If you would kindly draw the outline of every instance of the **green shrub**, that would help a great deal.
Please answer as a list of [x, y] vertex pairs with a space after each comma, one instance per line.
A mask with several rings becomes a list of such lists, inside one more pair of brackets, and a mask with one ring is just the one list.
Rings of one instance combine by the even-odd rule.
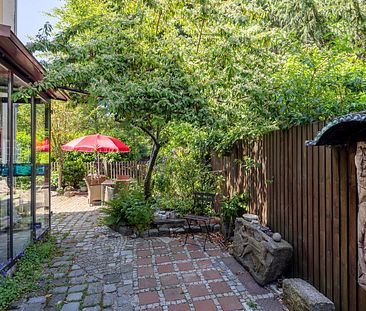
[[236, 220], [234, 219], [240, 216], [244, 213], [248, 211], [248, 204], [250, 199], [248, 193], [243, 193], [234, 195], [230, 198], [225, 198], [222, 204], [221, 210], [220, 212], [222, 217], [225, 221]]
[[31, 245], [26, 248], [24, 252], [24, 255], [17, 264], [15, 272], [13, 277], [7, 276], [2, 278], [2, 280], [0, 275], [0, 311], [5, 310], [14, 301], [33, 290], [39, 289], [42, 285], [38, 284], [44, 270], [44, 265], [49, 262], [56, 251], [56, 239], [50, 236], [44, 240]]
[[86, 175], [86, 169], [82, 160], [74, 160], [72, 161], [65, 161], [63, 164], [63, 168], [62, 183], [63, 187], [67, 186], [71, 186], [77, 189], [79, 182], [81, 182]]
[[235, 194], [230, 198], [225, 198], [222, 204], [220, 212], [225, 227], [223, 229], [225, 238], [229, 238], [232, 234], [236, 218], [241, 216], [241, 215], [249, 210], [248, 206], [250, 198], [248, 193], [243, 193], [239, 194]]
[[125, 224], [131, 226], [135, 226], [140, 233], [147, 229], [152, 221], [153, 213], [150, 202], [145, 200], [141, 186], [135, 184], [131, 184], [128, 190], [123, 189], [118, 193], [114, 199], [107, 203], [108, 206], [102, 209], [104, 216], [103, 221], [107, 226], [116, 227], [122, 224]]
[[58, 173], [58, 171], [52, 171], [51, 174], [50, 182], [52, 187], [55, 188], [59, 187], [58, 186], [59, 171]]
[[169, 211], [174, 211], [183, 216], [192, 212], [193, 206], [193, 199], [191, 198], [181, 198], [177, 199], [176, 197], [163, 196], [158, 198], [157, 198], [154, 204], [155, 207], [159, 209]]

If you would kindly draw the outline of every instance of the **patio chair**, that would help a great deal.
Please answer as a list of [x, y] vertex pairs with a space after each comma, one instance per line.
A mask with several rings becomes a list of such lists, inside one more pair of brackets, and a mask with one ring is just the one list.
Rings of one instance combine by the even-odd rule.
[[194, 229], [194, 225], [199, 226], [200, 229], [199, 232], [205, 232], [205, 238], [203, 248], [204, 252], [206, 249], [206, 243], [208, 239], [212, 243], [211, 237], [210, 235], [213, 231], [213, 227], [217, 222], [216, 218], [204, 215], [205, 208], [210, 207], [213, 211], [215, 200], [215, 193], [194, 192], [193, 197], [193, 214], [189, 214], [184, 216], [187, 223], [186, 231], [186, 235], [184, 245], [187, 245], [188, 236], [192, 235], [193, 240], [196, 232]]
[[88, 190], [88, 203], [91, 205], [95, 203], [96, 202], [100, 202], [102, 198], [101, 191], [101, 183], [105, 181], [107, 178], [106, 176], [102, 175], [98, 177], [97, 176], [89, 175], [84, 179], [86, 183]]
[[129, 186], [129, 180], [116, 180], [115, 191], [115, 193], [117, 193], [122, 190], [128, 190]]
[[122, 180], [129, 180], [130, 178], [130, 176], [128, 175], [116, 175], [116, 179], [117, 181]]

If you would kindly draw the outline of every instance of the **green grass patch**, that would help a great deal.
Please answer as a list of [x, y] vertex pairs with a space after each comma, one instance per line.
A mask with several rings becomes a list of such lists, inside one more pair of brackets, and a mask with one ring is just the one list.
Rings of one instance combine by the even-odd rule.
[[56, 252], [56, 241], [55, 237], [49, 235], [41, 241], [32, 244], [27, 247], [24, 252], [24, 256], [18, 261], [14, 275], [0, 279], [0, 311], [5, 310], [10, 304], [28, 293], [41, 287], [40, 282], [39, 282], [45, 266], [54, 256]]

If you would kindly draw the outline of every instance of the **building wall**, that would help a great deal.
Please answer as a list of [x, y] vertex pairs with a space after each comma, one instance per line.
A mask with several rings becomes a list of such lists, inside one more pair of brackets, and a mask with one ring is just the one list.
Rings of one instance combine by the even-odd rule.
[[16, 12], [17, 0], [0, 0], [0, 24], [3, 24], [11, 26], [13, 31], [16, 33]]
[[3, 4], [4, 0], [0, 0], [0, 24], [3, 24]]

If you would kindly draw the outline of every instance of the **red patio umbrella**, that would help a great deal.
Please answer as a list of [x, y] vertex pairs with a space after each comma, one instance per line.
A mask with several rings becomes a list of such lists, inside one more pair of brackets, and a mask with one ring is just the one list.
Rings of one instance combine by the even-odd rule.
[[40, 152], [48, 152], [50, 149], [49, 139], [46, 137], [43, 141], [37, 142], [36, 143], [36, 150]]
[[98, 166], [98, 177], [100, 170], [99, 168], [100, 164], [99, 152], [130, 152], [130, 148], [121, 141], [113, 137], [97, 134], [85, 136], [75, 139], [68, 143], [62, 146], [62, 149], [68, 151], [97, 152]]

